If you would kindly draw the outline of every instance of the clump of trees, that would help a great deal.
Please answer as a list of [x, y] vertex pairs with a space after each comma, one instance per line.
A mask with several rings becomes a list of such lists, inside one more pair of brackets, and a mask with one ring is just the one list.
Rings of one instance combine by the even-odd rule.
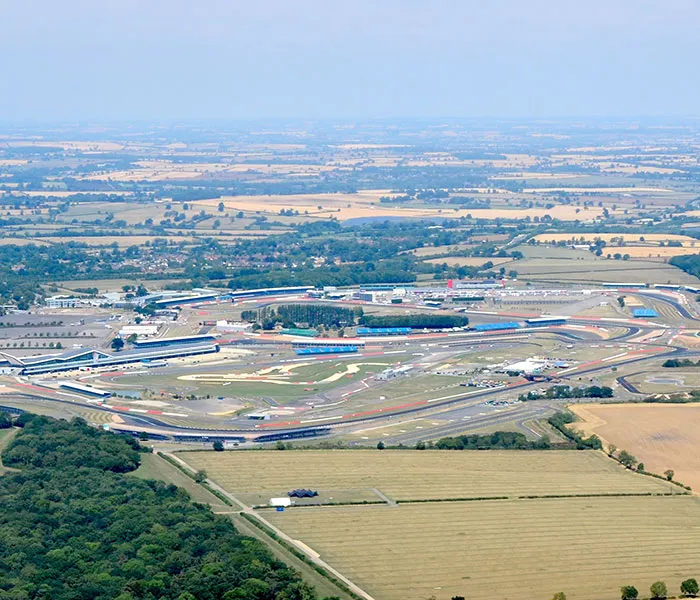
[[694, 362], [688, 359], [667, 359], [662, 365], [663, 367], [668, 368], [692, 367], [700, 366], [700, 361]]
[[532, 391], [527, 394], [521, 394], [518, 398], [522, 401], [546, 399], [592, 398], [608, 398], [613, 397], [613, 392], [612, 388], [605, 386], [574, 387], [566, 385], [555, 385], [546, 390], [543, 394]]
[[76, 419], [70, 422], [52, 419], [48, 417], [25, 413], [17, 419], [16, 424], [24, 429], [3, 453], [3, 461], [5, 465], [19, 468], [30, 467], [47, 468], [60, 467], [64, 469], [90, 467], [122, 473], [136, 469], [140, 463], [139, 444], [135, 439], [125, 436], [117, 436], [109, 432], [89, 426], [83, 419]]
[[284, 327], [297, 327], [301, 326], [316, 327], [341, 327], [353, 325], [358, 317], [362, 316], [362, 309], [358, 307], [351, 308], [309, 303], [311, 304], [288, 304], [282, 305], [277, 308], [268, 307], [258, 310], [246, 310], [241, 312], [241, 318], [246, 321], [259, 324], [264, 329], [269, 330], [280, 324]]

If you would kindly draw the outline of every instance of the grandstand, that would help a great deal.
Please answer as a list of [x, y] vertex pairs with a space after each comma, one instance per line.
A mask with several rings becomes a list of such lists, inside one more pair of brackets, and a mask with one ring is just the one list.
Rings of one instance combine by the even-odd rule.
[[183, 305], [196, 304], [204, 302], [211, 302], [217, 299], [217, 293], [209, 293], [207, 294], [201, 294], [177, 297], [159, 299], [154, 301], [153, 304], [159, 308], [164, 308], [175, 307]]
[[521, 324], [517, 322], [498, 322], [494, 323], [486, 323], [474, 325], [473, 327], [473, 331], [484, 332], [517, 329], [521, 328]]
[[74, 382], [67, 381], [61, 383], [59, 387], [70, 391], [77, 392], [81, 394], [99, 398], [108, 398], [112, 396], [111, 392], [97, 388], [92, 387], [79, 384]]
[[21, 358], [3, 354], [3, 358], [21, 373], [27, 375], [40, 374], [86, 368], [93, 368], [159, 360], [218, 352], [220, 348], [216, 343], [188, 343], [152, 348], [142, 348], [112, 353], [97, 349], [78, 349], [59, 354], [53, 354]]
[[534, 318], [526, 319], [525, 322], [528, 327], [537, 327], [550, 326], [563, 325], [567, 323], [568, 317], [542, 317], [538, 318]]
[[383, 336], [406, 335], [410, 335], [413, 330], [409, 327], [387, 327], [383, 328], [361, 327], [356, 328], [356, 334], [359, 336]]
[[350, 339], [342, 338], [324, 338], [318, 339], [309, 338], [307, 339], [300, 339], [292, 341], [292, 348], [303, 348], [326, 347], [331, 346], [335, 347], [352, 346], [359, 348], [364, 348], [366, 343], [362, 340], [359, 340], [355, 338]]
[[203, 335], [198, 335], [164, 338], [158, 338], [143, 340], [136, 340], [133, 344], [135, 348], [144, 349], [173, 346], [174, 345], [209, 342], [213, 342], [217, 339], [214, 335], [208, 334], [201, 334]]
[[324, 355], [329, 354], [350, 353], [357, 352], [358, 350], [357, 346], [343, 345], [345, 346], [331, 346], [307, 348], [299, 348], [294, 351], [298, 355]]
[[638, 308], [633, 310], [633, 318], [657, 318], [658, 314], [655, 310], [647, 308]]
[[257, 289], [237, 291], [226, 294], [234, 301], [240, 299], [259, 297], [298, 294], [304, 294], [313, 289], [308, 286], [298, 286], [294, 287], [264, 288]]

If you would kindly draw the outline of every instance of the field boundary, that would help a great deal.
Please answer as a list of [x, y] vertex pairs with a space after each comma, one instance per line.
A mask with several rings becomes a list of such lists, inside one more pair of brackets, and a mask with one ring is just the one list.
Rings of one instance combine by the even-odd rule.
[[165, 460], [170, 464], [179, 470], [188, 477], [206, 489], [228, 506], [233, 506], [233, 504], [229, 498], [214, 488], [209, 485], [207, 481], [197, 481], [195, 478], [195, 474], [189, 469], [184, 466], [187, 463], [181, 463], [176, 459], [170, 455], [162, 452], [157, 452], [156, 454]]

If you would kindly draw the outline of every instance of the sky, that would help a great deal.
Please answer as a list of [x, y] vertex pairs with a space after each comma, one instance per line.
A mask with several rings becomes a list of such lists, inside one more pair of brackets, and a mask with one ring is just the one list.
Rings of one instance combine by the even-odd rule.
[[700, 112], [700, 34], [700, 1], [694, 0], [52, 0], [0, 0], [0, 121], [180, 119], [480, 117], [653, 116], [697, 116]]

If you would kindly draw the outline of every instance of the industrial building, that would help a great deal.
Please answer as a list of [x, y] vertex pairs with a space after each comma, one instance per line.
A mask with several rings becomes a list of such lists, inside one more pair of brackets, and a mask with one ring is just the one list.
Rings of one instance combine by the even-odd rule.
[[217, 333], [242, 333], [247, 332], [252, 330], [253, 324], [248, 322], [238, 321], [231, 322], [226, 320], [218, 320], [215, 325]]
[[118, 333], [119, 337], [123, 338], [127, 338], [132, 335], [135, 335], [139, 337], [146, 337], [156, 335], [160, 326], [153, 324], [154, 325], [148, 324], [147, 325], [141, 324], [138, 325], [127, 325], [121, 328]]
[[58, 308], [75, 308], [83, 304], [82, 300], [79, 298], [64, 296], [60, 295], [51, 297], [45, 299], [45, 304], [47, 308], [55, 309]]

